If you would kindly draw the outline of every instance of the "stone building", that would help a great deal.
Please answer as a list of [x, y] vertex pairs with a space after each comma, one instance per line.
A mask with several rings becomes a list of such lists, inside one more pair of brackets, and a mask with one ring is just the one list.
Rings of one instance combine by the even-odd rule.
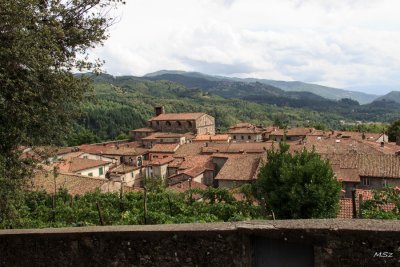
[[151, 118], [148, 122], [150, 127], [158, 131], [163, 132], [185, 133], [190, 132], [194, 134], [215, 134], [215, 118], [205, 113], [165, 113], [164, 107], [155, 107], [155, 117]]
[[231, 138], [232, 141], [237, 142], [259, 142], [264, 141], [266, 129], [265, 129], [261, 126], [256, 126], [252, 124], [248, 123], [239, 123], [229, 128], [228, 133]]

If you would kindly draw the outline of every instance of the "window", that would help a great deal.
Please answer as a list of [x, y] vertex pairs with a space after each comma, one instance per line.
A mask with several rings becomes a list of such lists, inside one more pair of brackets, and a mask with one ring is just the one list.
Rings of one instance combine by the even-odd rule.
[[363, 180], [363, 185], [366, 186], [370, 186], [370, 179], [368, 177], [364, 177]]
[[103, 173], [103, 167], [100, 167], [99, 170], [99, 175], [103, 175], [104, 171]]
[[177, 121], [177, 125], [179, 126], [183, 126], [182, 125], [180, 121]]
[[241, 136], [241, 139], [244, 140], [244, 136]]
[[157, 155], [153, 155], [153, 159], [155, 159], [159, 157]]
[[132, 171], [131, 176], [133, 179], [134, 177], [134, 173]]
[[158, 120], [156, 123], [158, 127], [160, 123], [159, 122]]
[[93, 176], [93, 173], [88, 173], [88, 176]]
[[248, 140], [252, 139], [251, 138], [250, 134], [248, 137]]
[[88, 159], [88, 156], [86, 155], [82, 157], [85, 159]]
[[191, 121], [187, 121], [188, 126], [191, 127], [192, 127], [192, 122]]
[[233, 138], [234, 139], [236, 140], [236, 135], [234, 135]]
[[167, 126], [171, 126], [171, 122], [169, 121], [167, 121], [166, 124]]

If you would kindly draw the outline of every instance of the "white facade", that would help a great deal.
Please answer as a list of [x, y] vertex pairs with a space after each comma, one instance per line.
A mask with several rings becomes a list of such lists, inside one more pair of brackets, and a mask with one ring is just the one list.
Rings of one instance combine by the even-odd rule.
[[92, 168], [81, 170], [76, 172], [76, 174], [87, 176], [96, 177], [105, 178], [105, 176], [109, 169], [109, 166], [107, 165], [102, 165], [104, 166], [100, 166]]

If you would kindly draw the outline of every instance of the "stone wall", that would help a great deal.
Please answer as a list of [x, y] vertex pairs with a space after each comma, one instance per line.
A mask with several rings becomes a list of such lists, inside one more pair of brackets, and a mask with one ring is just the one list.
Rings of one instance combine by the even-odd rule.
[[394, 221], [360, 220], [333, 220], [300, 220], [205, 224], [160, 225], [150, 226], [116, 226], [23, 230], [0, 230], [0, 266], [226, 266], [261, 266], [270, 262], [285, 266], [400, 266], [400, 222]]

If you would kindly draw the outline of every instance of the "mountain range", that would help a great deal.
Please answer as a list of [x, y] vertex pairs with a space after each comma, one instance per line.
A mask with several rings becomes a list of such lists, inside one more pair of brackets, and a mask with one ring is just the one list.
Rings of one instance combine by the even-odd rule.
[[309, 92], [327, 99], [338, 100], [345, 98], [349, 98], [357, 101], [361, 104], [365, 104], [370, 103], [379, 98], [381, 96], [356, 91], [352, 91], [308, 83], [297, 81], [281, 81], [264, 79], [248, 78], [235, 78], [229, 77], [208, 75], [196, 72], [188, 72], [171, 70], [162, 70], [144, 75], [144, 78], [155, 80], [163, 79], [182, 83], [191, 88], [205, 88], [211, 86], [214, 82], [231, 81], [240, 82], [248, 84], [253, 83], [259, 83], [277, 88], [289, 92]]

